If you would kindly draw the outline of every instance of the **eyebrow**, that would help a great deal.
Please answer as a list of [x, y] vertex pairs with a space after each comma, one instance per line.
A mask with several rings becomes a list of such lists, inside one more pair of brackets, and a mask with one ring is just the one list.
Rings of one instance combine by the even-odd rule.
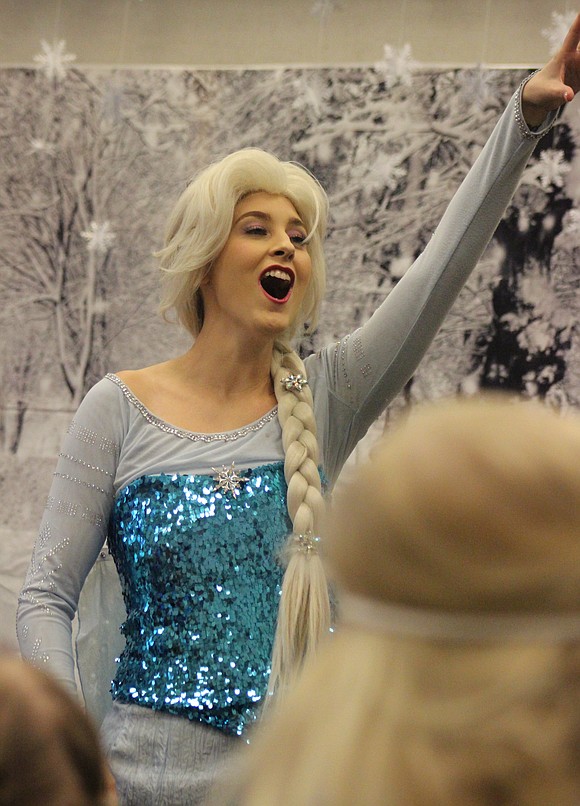
[[[259, 210], [249, 211], [241, 215], [234, 221], [234, 225], [246, 217], [254, 217], [268, 222], [272, 220], [272, 218], [269, 214]], [[300, 226], [305, 229], [307, 228], [303, 221], [299, 218], [292, 218], [288, 220], [288, 225], [293, 225]]]

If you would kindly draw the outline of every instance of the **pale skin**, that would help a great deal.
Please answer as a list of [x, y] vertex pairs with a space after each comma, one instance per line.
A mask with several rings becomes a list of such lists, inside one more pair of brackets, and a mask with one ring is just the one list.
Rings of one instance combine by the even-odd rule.
[[[142, 369], [120, 372], [119, 376], [152, 413], [179, 428], [200, 433], [213, 433], [237, 429], [260, 418], [276, 405], [270, 372], [270, 365], [274, 341], [295, 317], [310, 279], [310, 260], [307, 246], [299, 243], [307, 233], [294, 206], [286, 197], [260, 192], [248, 195], [236, 206], [230, 236], [202, 288], [205, 313], [203, 326], [192, 347], [180, 357]], [[572, 25], [560, 49], [541, 70], [528, 81], [522, 95], [522, 112], [529, 127], [539, 127], [550, 112], [571, 101], [580, 89], [580, 13]], [[291, 270], [294, 280], [290, 294], [284, 302], [275, 302], [265, 294], [260, 282], [262, 271], [272, 265]]]
[[[292, 203], [286, 197], [259, 192], [246, 196], [235, 208], [231, 233], [202, 288], [204, 304], [204, 324], [191, 349], [177, 358], [139, 370], [122, 372], [118, 375], [132, 390], [147, 408], [162, 419], [190, 432], [212, 433], [236, 429], [260, 418], [276, 405], [270, 372], [274, 340], [294, 321], [310, 279], [311, 265], [307, 249], [301, 242], [308, 233]], [[283, 274], [287, 269], [294, 283], [284, 301], [273, 301], [262, 288], [260, 278], [268, 268]]]

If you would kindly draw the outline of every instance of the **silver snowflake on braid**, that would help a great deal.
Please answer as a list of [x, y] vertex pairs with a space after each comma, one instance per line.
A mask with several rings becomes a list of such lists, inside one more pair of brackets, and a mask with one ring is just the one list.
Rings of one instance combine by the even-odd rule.
[[307, 379], [300, 373], [293, 374], [291, 373], [281, 380], [281, 385], [288, 391], [298, 392], [302, 392], [304, 386], [308, 384]]
[[293, 539], [298, 551], [308, 555], [313, 554], [317, 554], [319, 550], [319, 546], [321, 541], [320, 537], [314, 536], [310, 530], [304, 534], [297, 534], [293, 535]]

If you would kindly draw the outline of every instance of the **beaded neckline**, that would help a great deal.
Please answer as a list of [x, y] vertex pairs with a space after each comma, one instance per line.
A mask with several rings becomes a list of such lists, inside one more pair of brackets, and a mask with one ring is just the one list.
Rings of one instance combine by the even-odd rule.
[[249, 433], [258, 431], [265, 425], [277, 416], [277, 406], [256, 421], [236, 430], [217, 433], [198, 433], [176, 427], [152, 414], [119, 377], [113, 373], [108, 373], [105, 377], [117, 385], [127, 400], [137, 409], [147, 422], [164, 432], [183, 439], [188, 439], [192, 441], [209, 442], [221, 441], [226, 442], [234, 441], [245, 436]]

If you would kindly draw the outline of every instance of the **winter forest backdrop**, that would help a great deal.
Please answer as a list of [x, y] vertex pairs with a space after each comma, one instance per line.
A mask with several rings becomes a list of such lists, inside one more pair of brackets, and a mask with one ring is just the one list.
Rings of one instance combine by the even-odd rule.
[[[200, 70], [79, 68], [46, 50], [37, 67], [0, 69], [0, 286], [2, 297], [0, 375], [0, 609], [2, 640], [13, 644], [15, 603], [42, 513], [62, 435], [83, 394], [107, 371], [136, 367], [174, 355], [189, 343], [181, 332], [157, 318], [157, 274], [152, 252], [161, 245], [165, 217], [189, 177], [211, 160], [243, 146], [258, 145], [309, 167], [329, 192], [332, 213], [328, 247], [329, 290], [318, 333], [302, 350], [336, 339], [365, 321], [426, 244], [454, 191], [478, 153], [505, 104], [526, 70], [428, 69], [410, 63], [409, 53], [386, 50], [384, 63], [366, 67]], [[539, 144], [514, 200], [489, 247], [417, 373], [386, 417], [417, 401], [482, 388], [504, 388], [545, 399], [558, 408], [577, 407], [580, 401], [577, 320], [579, 301], [575, 265], [580, 248], [579, 173], [580, 107], [575, 103]]]

